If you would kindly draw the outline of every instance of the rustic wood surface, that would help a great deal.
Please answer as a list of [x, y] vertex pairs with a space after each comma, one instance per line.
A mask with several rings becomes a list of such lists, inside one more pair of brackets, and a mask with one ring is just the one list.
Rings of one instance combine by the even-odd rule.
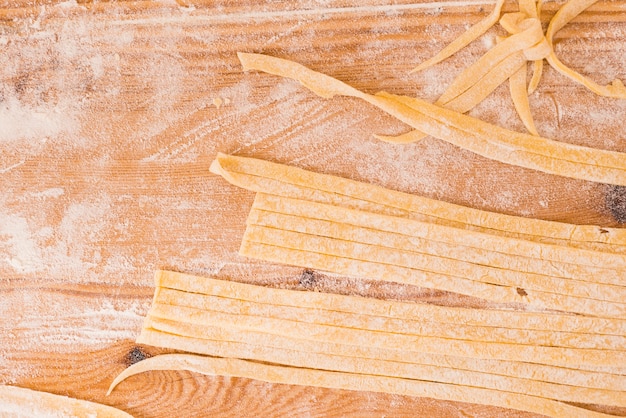
[[[263, 52], [293, 59], [371, 92], [385, 90], [434, 100], [457, 73], [487, 50], [503, 30], [496, 28], [447, 61], [418, 74], [407, 74], [412, 67], [432, 55], [492, 9], [493, 1], [473, 0], [430, 2], [367, 0], [232, 1], [190, 0], [150, 1], [2, 0], [0, 4], [0, 337], [0, 384], [12, 384], [109, 404], [141, 417], [256, 417], [391, 417], [526, 417], [530, 414], [477, 405], [378, 394], [270, 384], [244, 379], [199, 376], [191, 373], [152, 372], [127, 380], [108, 398], [104, 392], [114, 376], [128, 365], [162, 350], [133, 344], [151, 301], [153, 270], [160, 268], [276, 286], [297, 287], [301, 269], [247, 260], [236, 254], [253, 194], [231, 186], [207, 170], [217, 151], [264, 158], [480, 208], [537, 218], [615, 226], [626, 219], [626, 195], [620, 188], [566, 179], [493, 162], [431, 138], [412, 145], [394, 146], [375, 141], [372, 133], [402, 133], [408, 128], [377, 110], [353, 99], [322, 100], [294, 83], [264, 74], [242, 72], [235, 51]], [[546, 67], [544, 79], [530, 99], [539, 132], [553, 139], [626, 152], [626, 101], [599, 98]], [[599, 2], [556, 35], [556, 51], [566, 64], [602, 83], [626, 76], [626, 6], [625, 0]], [[468, 305], [473, 301], [439, 292], [319, 274], [321, 290]], [[473, 116], [514, 129], [522, 129], [504, 85], [471, 112]], [[562, 2], [545, 2], [543, 18], [547, 21]], [[508, 1], [504, 10], [513, 11], [516, 4]]]

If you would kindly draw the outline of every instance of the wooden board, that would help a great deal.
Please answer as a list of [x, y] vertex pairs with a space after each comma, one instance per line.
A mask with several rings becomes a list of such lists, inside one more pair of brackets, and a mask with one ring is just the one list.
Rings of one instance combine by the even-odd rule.
[[[494, 2], [481, 0], [426, 2], [369, 0], [359, 1], [143, 1], [107, 2], [39, 0], [5, 0], [0, 3], [0, 331], [0, 382], [106, 403], [143, 417], [196, 416], [343, 416], [525, 417], [529, 414], [476, 405], [376, 394], [268, 384], [256, 381], [170, 372], [149, 373], [126, 381], [109, 398], [103, 395], [112, 378], [128, 364], [161, 351], [132, 344], [151, 301], [153, 270], [160, 268], [283, 287], [296, 287], [303, 270], [244, 259], [236, 254], [253, 194], [230, 186], [207, 170], [217, 151], [264, 158], [480, 208], [531, 217], [614, 226], [626, 220], [626, 194], [620, 188], [566, 179], [492, 162], [432, 138], [410, 145], [396, 146], [378, 142], [371, 135], [401, 133], [408, 128], [377, 110], [353, 99], [322, 100], [292, 82], [263, 74], [241, 72], [235, 51], [263, 52], [293, 59], [371, 92], [382, 90], [435, 100], [452, 78], [494, 43], [498, 28], [446, 61], [424, 72], [408, 75], [410, 68], [432, 55], [491, 10]], [[545, 137], [626, 152], [626, 101], [599, 98], [547, 68], [538, 90], [530, 99], [538, 129]], [[557, 34], [556, 49], [562, 60], [600, 83], [626, 77], [626, 1], [601, 1]], [[318, 289], [353, 294], [468, 305], [474, 301], [439, 292], [316, 273]], [[476, 117], [514, 129], [522, 129], [504, 85], [470, 113]], [[554, 14], [561, 1], [545, 3], [545, 20]]]

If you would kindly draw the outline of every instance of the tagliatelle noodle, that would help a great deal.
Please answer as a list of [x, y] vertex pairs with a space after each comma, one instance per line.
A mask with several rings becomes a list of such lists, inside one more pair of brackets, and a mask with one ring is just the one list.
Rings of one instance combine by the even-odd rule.
[[[603, 96], [617, 98], [626, 99], [626, 88], [620, 79], [613, 80], [610, 84], [603, 86], [576, 72], [564, 65], [558, 58], [551, 47], [552, 51], [546, 59], [553, 68], [563, 75], [581, 84], [596, 94]], [[554, 35], [563, 27], [587, 8], [594, 4], [598, 0], [568, 0], [557, 12], [550, 22], [545, 36], [548, 43], [552, 48]]]
[[[219, 342], [224, 341], [244, 343], [253, 346], [264, 346], [274, 348], [297, 348], [303, 344], [307, 345], [305, 351], [317, 354], [326, 353], [360, 358], [383, 359], [412, 363], [411, 354], [422, 352], [436, 354], [459, 353], [461, 357], [484, 359], [491, 359], [540, 364], [620, 375], [611, 369], [621, 356], [623, 359], [624, 351], [562, 348], [457, 340], [435, 337], [420, 336], [415, 338], [416, 343], [409, 347], [398, 346], [384, 347], [353, 343], [349, 337], [335, 341], [300, 340], [290, 335], [278, 335], [270, 332], [247, 329], [243, 330], [227, 325], [223, 327], [211, 324], [195, 325], [183, 320], [162, 319], [148, 316], [144, 328], [182, 336]], [[269, 357], [259, 360], [272, 361]], [[232, 355], [230, 356], [242, 358], [246, 356]], [[228, 355], [215, 353], [215, 355], [224, 356]], [[281, 359], [281, 355], [274, 358]], [[136, 341], [141, 342], [141, 337]]]
[[[408, 380], [414, 384], [441, 384], [453, 387], [487, 390], [504, 397], [522, 395], [524, 410], [532, 411], [537, 402], [560, 400], [575, 402], [592, 402], [618, 406], [626, 403], [626, 376], [619, 373], [610, 357], [620, 354], [611, 350], [564, 349], [518, 344], [487, 344], [474, 341], [445, 339], [446, 344], [436, 341], [442, 337], [419, 338], [413, 343], [392, 332], [364, 333], [361, 326], [354, 329], [342, 327], [345, 323], [339, 317], [334, 327], [302, 324], [298, 321], [279, 321], [252, 313], [244, 306], [238, 306], [245, 311], [226, 315], [204, 310], [163, 303], [162, 296], [170, 288], [182, 287], [189, 297], [178, 298], [170, 293], [171, 301], [189, 301], [207, 291], [217, 296], [265, 301], [283, 307], [287, 305], [325, 307], [362, 311], [358, 304], [373, 302], [371, 311], [376, 312], [379, 304], [388, 306], [384, 313], [394, 316], [415, 304], [319, 293], [291, 291], [197, 277], [178, 273], [160, 271], [154, 276], [157, 287], [153, 304], [137, 342], [214, 356], [230, 356], [282, 364], [269, 367], [296, 366], [298, 371], [320, 369], [383, 380], [392, 379]], [[525, 319], [558, 317], [572, 320], [570, 327], [586, 322], [603, 327], [604, 320], [563, 315], [509, 312], [503, 314]], [[426, 306], [430, 310], [455, 313], [476, 311], [480, 316], [490, 312], [460, 308]], [[605, 416], [580, 408], [573, 407], [578, 416]], [[111, 389], [130, 374], [128, 369], [113, 382]], [[550, 326], [550, 320], [530, 324]], [[533, 361], [514, 361], [530, 355]], [[506, 318], [490, 315], [495, 323]], [[204, 305], [217, 306], [205, 300]], [[544, 360], [551, 364], [537, 364]], [[482, 404], [492, 404], [482, 399]]]
[[[542, 39], [538, 44], [525, 49], [526, 59], [534, 62], [532, 78], [526, 89], [525, 70], [521, 68], [510, 77], [510, 91], [517, 112], [527, 129], [534, 135], [539, 136], [534, 125], [527, 96], [535, 91], [542, 75], [543, 59], [547, 59], [550, 65], [563, 75], [583, 85], [598, 95], [622, 99], [626, 98], [626, 88], [620, 80], [616, 79], [604, 87], [567, 67], [557, 58], [553, 48], [553, 40], [554, 34], [584, 10], [593, 4], [598, 0], [570, 0], [560, 8], [551, 20], [544, 36], [540, 29]], [[486, 31], [490, 26], [494, 24], [500, 9], [497, 4], [495, 9], [489, 17], [475, 26], [482, 26], [480, 31], [473, 27], [434, 57], [414, 70], [419, 70], [441, 61], [468, 44], [467, 40], [472, 40]], [[500, 20], [500, 24], [511, 34], [516, 35], [523, 30], [517, 24], [526, 19], [540, 19], [542, 1], [523, 0], [519, 2], [519, 13], [505, 13]], [[397, 137], [381, 136], [375, 137], [388, 142], [406, 143], [422, 139], [425, 135], [418, 131], [414, 131]], [[480, 73], [473, 75], [475, 71], [486, 71], [485, 67], [472, 68], [468, 67], [455, 81], [463, 79], [470, 84], [477, 83], [480, 78]], [[457, 108], [445, 106], [445, 100], [440, 100], [434, 104], [461, 111]], [[493, 68], [495, 64], [489, 63], [487, 68]], [[475, 105], [481, 100], [477, 96]], [[483, 58], [491, 53], [490, 50]]]
[[[597, 349], [587, 349], [547, 346], [538, 343], [527, 344], [492, 341], [482, 341], [469, 337], [465, 339], [447, 338], [445, 331], [434, 336], [401, 334], [388, 331], [373, 331], [360, 328], [346, 327], [342, 317], [333, 325], [328, 325], [250, 315], [230, 314], [193, 308], [156, 303], [151, 309], [145, 327], [174, 334], [205, 339], [226, 339], [237, 342], [250, 343], [267, 339], [269, 345], [278, 344], [285, 348], [292, 344], [296, 347], [301, 344], [306, 350], [326, 353], [375, 359], [385, 359], [417, 364], [423, 364], [419, 359], [419, 354], [445, 355], [453, 352], [457, 357], [539, 364], [569, 369], [574, 376], [576, 370], [596, 371], [610, 368], [624, 356], [625, 350]], [[583, 363], [574, 362], [575, 357], [585, 359]], [[618, 372], [604, 373], [620, 376]], [[532, 356], [531, 362], [524, 356]], [[592, 359], [599, 365], [587, 360]]]
[[294, 167], [257, 159], [228, 155], [219, 153], [210, 168], [213, 173], [220, 175], [233, 184], [248, 190], [281, 196], [311, 200], [372, 212], [414, 219], [507, 236], [518, 237], [535, 241], [550, 242], [577, 247], [600, 250], [604, 252], [626, 252], [626, 229], [616, 228], [603, 228], [592, 225], [579, 225], [507, 215], [467, 207], [387, 189], [382, 187], [326, 174], [315, 173]]
[[[450, 263], [450, 269], [455, 264], [467, 262], [477, 264], [478, 270], [496, 268], [496, 273], [529, 273], [521, 277], [527, 280], [537, 277], [536, 284], [532, 285], [519, 281], [519, 285], [541, 290], [557, 290], [562, 286], [568, 286], [567, 294], [620, 302], [626, 299], [626, 285], [623, 281], [624, 270], [619, 268], [613, 270], [603, 267], [601, 253], [588, 252], [570, 249], [560, 252], [561, 247], [530, 243], [514, 239], [490, 236], [477, 232], [465, 232], [466, 236], [460, 236], [459, 231], [449, 227], [381, 215], [303, 200], [272, 196], [258, 192], [247, 220], [248, 224], [268, 227], [278, 230], [284, 230], [395, 249], [419, 255], [441, 257]], [[575, 259], [579, 264], [568, 263], [568, 257]], [[549, 259], [552, 263], [541, 263]], [[606, 275], [598, 278], [592, 276]]]
[[338, 95], [360, 98], [376, 106], [402, 121], [423, 132], [491, 159], [568, 177], [626, 186], [626, 159], [622, 153], [573, 145], [507, 130], [478, 120], [474, 118], [436, 106], [421, 100], [391, 95], [384, 93], [373, 95], [366, 94], [334, 78], [311, 70], [295, 62], [260, 54], [238, 53], [239, 58], [246, 70], [256, 69], [296, 80], [320, 96], [328, 98]]
[[115, 408], [105, 405], [97, 403], [30, 389], [13, 386], [4, 385], [0, 385], [0, 416], [5, 417], [61, 417], [65, 418], [74, 417], [133, 418], [130, 414]]
[[[477, 80], [474, 72], [483, 69], [485, 64], [479, 61], [480, 66], [476, 68], [470, 67], [458, 77], [458, 82], [453, 82], [449, 88], [434, 104], [459, 112], [465, 113], [474, 107], [488, 96], [495, 89], [520, 69], [523, 69], [526, 59], [521, 51], [513, 51], [510, 55], [506, 57], [496, 66], [487, 72]], [[393, 143], [400, 143], [404, 144], [418, 141], [428, 135], [416, 130], [415, 130], [396, 136], [388, 136], [377, 134], [373, 136], [383, 141]], [[447, 97], [447, 101], [441, 100]]]
[[[558, 166], [564, 171], [573, 169], [578, 164], [580, 169], [591, 174], [594, 168], [603, 170], [609, 176], [618, 172], [626, 167], [623, 157], [624, 153], [580, 146], [515, 132], [444, 108], [437, 108], [433, 105], [416, 98], [391, 94], [386, 92], [378, 92], [375, 97], [389, 99], [389, 103], [379, 105], [387, 107], [400, 118], [405, 117], [410, 123], [413, 119], [419, 123], [420, 116], [432, 119], [445, 125], [449, 134], [455, 134], [459, 131], [478, 139], [485, 139], [484, 143], [491, 149], [495, 150], [502, 149], [516, 157], [523, 158], [533, 161], [537, 164], [546, 164], [546, 167]], [[407, 107], [416, 112], [416, 114], [407, 111], [403, 106]]]
[[446, 102], [436, 102], [436, 104], [458, 112], [464, 113], [472, 109], [508, 78], [524, 65], [525, 61], [522, 53], [517, 51], [504, 58], [497, 66], [488, 72], [474, 84], [469, 86], [453, 98]]
[[[533, 17], [540, 18], [543, 4], [543, 0], [532, 1], [524, 0], [519, 1], [520, 6], [520, 10], [528, 15]], [[543, 59], [538, 59], [533, 62], [533, 73], [530, 81], [528, 85], [527, 93], [530, 95], [535, 91], [542, 76], [543, 70]], [[533, 3], [535, 3], [533, 7]]]
[[[304, 250], [292, 249], [280, 246], [256, 242], [244, 238], [240, 250], [240, 254], [255, 259], [321, 270], [356, 277], [363, 277], [449, 291], [503, 303], [528, 303], [525, 294], [515, 287], [508, 287], [476, 282], [465, 279], [401, 266], [339, 256]], [[623, 318], [625, 314], [624, 305], [535, 291], [529, 303], [535, 308], [547, 308], [580, 313], [609, 318]]]
[[[459, 356], [416, 352], [411, 355], [411, 363], [402, 362], [402, 353], [388, 350], [384, 351], [376, 348], [366, 347], [357, 351], [349, 351], [346, 356], [339, 356], [339, 360], [345, 358], [355, 371], [367, 366], [367, 358], [353, 357], [357, 354], [367, 356], [380, 355], [374, 359], [390, 363], [403, 363], [412, 365], [439, 366], [456, 370], [460, 373], [471, 371], [496, 376], [513, 376], [521, 379], [543, 381], [549, 383], [577, 388], [588, 388], [601, 393], [609, 393], [622, 390], [626, 377], [616, 374], [531, 363], [489, 359], [477, 359]], [[143, 330], [137, 341], [138, 343], [214, 356], [224, 356], [251, 359], [266, 357], [268, 362], [284, 364], [300, 363], [301, 350], [292, 349], [284, 347], [266, 347], [259, 345], [220, 340], [200, 339], [161, 331], [148, 327]], [[317, 355], [325, 362], [324, 367], [333, 367], [337, 360], [326, 354], [313, 353], [309, 349], [307, 360]], [[307, 347], [306, 342], [301, 341], [296, 348]], [[330, 344], [341, 348], [342, 344]]]
[[[505, 30], [514, 35], [505, 39], [502, 43], [515, 36], [522, 36], [528, 32], [526, 28], [528, 22], [536, 22], [537, 28], [541, 35], [538, 41], [524, 49], [523, 53], [526, 60], [532, 60], [536, 63], [547, 57], [551, 50], [550, 46], [543, 36], [537, 8], [533, 1], [522, 1], [520, 4], [520, 13], [507, 13], [501, 18], [500, 23]], [[512, 100], [516, 110], [525, 127], [532, 135], [539, 136], [532, 117], [528, 96], [528, 89], [526, 81], [526, 64], [519, 67], [516, 71], [510, 74], [509, 81], [509, 88]]]
[[[557, 284], [565, 279], [575, 279], [571, 283], [581, 287], [572, 290], [585, 298], [597, 292], [600, 287], [606, 291], [599, 297], [620, 302], [624, 300], [622, 295], [626, 288], [622, 284], [624, 272], [620, 270], [554, 261], [546, 259], [528, 257], [506, 252], [506, 248], [500, 248], [496, 251], [490, 249], [489, 244], [498, 241], [486, 239], [485, 246], [472, 246], [472, 239], [454, 239], [459, 233], [451, 228], [446, 230], [440, 229], [434, 238], [427, 238], [429, 228], [415, 222], [398, 222], [393, 218], [382, 219], [377, 215], [349, 216], [355, 212], [346, 210], [322, 211], [315, 213], [304, 212], [308, 209], [320, 208], [319, 205], [304, 202], [296, 208], [281, 206], [285, 209], [276, 209], [277, 204], [276, 200], [286, 200], [258, 193], [248, 217], [249, 224], [319, 235], [343, 240], [375, 245], [423, 254], [437, 255], [457, 261], [468, 262], [523, 273], [536, 274], [548, 280], [541, 280], [539, 289], [552, 290], [555, 279]], [[371, 216], [378, 225], [375, 229], [367, 221]], [[268, 205], [267, 201], [275, 200]]]
[[[206, 325], [202, 326], [158, 318], [151, 318], [147, 330], [141, 332], [156, 335], [167, 334], [190, 339], [197, 342], [197, 349], [190, 345], [186, 346], [185, 350], [207, 355], [225, 356], [278, 363], [289, 366], [414, 379], [481, 387], [567, 401], [585, 401], [616, 406], [626, 406], [626, 393], [615, 390], [592, 389], [583, 387], [543, 382], [532, 379], [524, 379], [487, 373], [464, 370], [460, 371], [445, 364], [427, 365], [415, 362], [413, 358], [419, 358], [420, 351], [389, 349], [354, 344], [348, 335], [342, 338], [340, 343], [308, 340], [249, 329], [237, 329], [226, 326]], [[179, 338], [170, 341], [185, 341]], [[138, 341], [144, 342], [141, 336]]]
[[526, 395], [512, 394], [493, 390], [414, 380], [355, 374], [296, 368], [265, 364], [236, 359], [222, 359], [184, 354], [171, 354], [153, 357], [133, 365], [120, 375], [113, 384], [112, 389], [123, 380], [135, 374], [153, 370], [186, 370], [209, 375], [221, 375], [247, 378], [276, 383], [323, 387], [329, 388], [390, 393], [402, 395], [429, 397], [437, 399], [473, 403], [479, 400], [483, 404], [538, 413], [556, 418], [567, 416], [582, 416], [590, 418], [608, 418], [612, 415], [586, 410], [564, 403]]
[[[510, 271], [506, 273], [500, 269], [439, 257], [424, 255], [373, 245], [340, 240], [295, 232], [249, 225], [244, 236], [244, 248], [248, 248], [247, 243], [256, 243], [281, 249], [317, 254], [321, 260], [328, 255], [329, 260], [338, 259], [344, 261], [346, 265], [363, 267], [362, 277], [375, 278], [454, 292], [499, 302], [515, 302], [528, 303], [533, 306], [607, 317], [626, 317], [626, 306], [623, 302], [609, 300], [598, 296], [594, 298], [575, 295], [578, 291], [576, 282], [564, 280], [552, 280], [559, 288], [548, 290], [537, 290], [543, 286], [539, 277]], [[281, 260], [277, 255], [280, 251], [270, 251], [269, 258], [284, 264], [294, 264], [287, 259]], [[241, 253], [254, 258], [265, 259], [265, 255], [245, 250]], [[590, 286], [580, 285], [581, 290], [595, 290]], [[404, 272], [397, 279], [393, 278], [393, 272]], [[333, 264], [329, 262], [329, 268], [321, 270], [333, 271]], [[300, 267], [311, 267], [304, 260]], [[520, 293], [520, 288], [525, 290]]]
[[[468, 312], [468, 322], [472, 320], [472, 313], [489, 314], [487, 323], [492, 322], [498, 311], [486, 311], [432, 306], [391, 301], [384, 301], [332, 294], [323, 294], [280, 289], [274, 289], [233, 282], [227, 282], [211, 279], [201, 282], [202, 278], [171, 272], [158, 272], [155, 299], [143, 329], [153, 328], [157, 317], [171, 318], [175, 321], [184, 321], [183, 328], [194, 323], [206, 326], [220, 324], [224, 327], [250, 330], [256, 327], [252, 322], [246, 324], [247, 319], [242, 317], [241, 322], [228, 320], [225, 316], [216, 316], [214, 321], [208, 319], [206, 311], [200, 308], [190, 311], [181, 306], [164, 303], [163, 293], [168, 291], [164, 286], [188, 288], [191, 293], [187, 298], [174, 299], [184, 303], [190, 297], [198, 299], [197, 291], [213, 291], [214, 296], [226, 294], [233, 298], [244, 298], [265, 301], [268, 311], [272, 308], [295, 311], [294, 306], [299, 308], [309, 305], [325, 308], [334, 312], [334, 324], [339, 327], [351, 325], [354, 329], [362, 329], [370, 315], [362, 313], [346, 315], [346, 309], [363, 312], [360, 306], [371, 301], [375, 312], [379, 301], [398, 310], [398, 314], [389, 313], [397, 320], [405, 320], [401, 308], [418, 308], [427, 312], [435, 308], [434, 315], [423, 317], [438, 321], [438, 311], [445, 315], [440, 318], [453, 317], [457, 313]], [[598, 380], [599, 375], [591, 372], [574, 370], [580, 368], [579, 364], [566, 365], [561, 369], [540, 367], [534, 363], [521, 363], [517, 366], [500, 363], [494, 359], [489, 351], [475, 351], [471, 346], [468, 350], [462, 349], [441, 352], [442, 348], [431, 343], [432, 339], [424, 338], [424, 344], [410, 345], [405, 349], [415, 353], [407, 358], [409, 362], [432, 364], [443, 360], [448, 366], [474, 370], [498, 373], [524, 377], [539, 378], [569, 384], [620, 390], [626, 387], [626, 375], [620, 376], [619, 368], [612, 366], [608, 371], [602, 366], [586, 366], [582, 368], [603, 372], [603, 378]], [[316, 339], [333, 343], [351, 341], [349, 337], [338, 338], [330, 333], [321, 332], [309, 333], [297, 330], [291, 331], [274, 324], [264, 327], [271, 332], [293, 337], [294, 333], [306, 339]], [[399, 361], [408, 361], [398, 350], [382, 351], [378, 348], [371, 348], [371, 342], [365, 341], [362, 346], [348, 349], [348, 353], [353, 354], [358, 352], [365, 356], [381, 357]], [[579, 317], [542, 314], [544, 329], [551, 325], [552, 319], [561, 319], [559, 325], [573, 328], [581, 322]], [[233, 300], [233, 308], [239, 308], [232, 314], [258, 317], [248, 310], [249, 304], [237, 304], [238, 300]], [[486, 356], [483, 362], [470, 362], [455, 357], [463, 357], [473, 352], [479, 357]], [[505, 317], [510, 313], [513, 324], [527, 313], [513, 312], [503, 312]], [[578, 350], [555, 350], [566, 355], [586, 352]], [[394, 332], [385, 332], [378, 335], [390, 335], [392, 339]], [[185, 280], [180, 286], [176, 286], [177, 279]], [[424, 355], [427, 348], [436, 354]], [[472, 341], [457, 341], [461, 346]], [[264, 322], [265, 311], [258, 320]], [[539, 348], [537, 350], [554, 350], [554, 348]], [[166, 328], [161, 330], [172, 332], [173, 328]], [[585, 350], [593, 354], [599, 350]], [[534, 350], [532, 345], [523, 350]], [[451, 359], [449, 353], [457, 353]], [[343, 311], [333, 311], [333, 309], [343, 309]], [[605, 356], [612, 351], [604, 351]], [[602, 325], [594, 319], [595, 324]], [[295, 305], [290, 307], [286, 303]]]
[[[245, 328], [269, 318], [281, 321], [294, 321], [298, 323], [311, 324], [386, 332], [394, 334], [409, 335], [440, 336], [453, 339], [483, 341], [560, 347], [626, 350], [626, 336], [615, 336], [569, 331], [536, 330], [460, 324], [450, 325], [428, 317], [418, 319], [390, 318], [373, 315], [366, 313], [358, 314], [336, 311], [325, 308], [315, 308], [297, 307], [200, 294], [165, 288], [158, 288], [149, 316], [164, 317], [164, 311], [171, 309], [179, 309], [189, 315], [185, 317], [187, 322], [199, 324], [203, 321], [211, 323], [210, 318], [223, 318], [218, 321], [237, 327]], [[312, 338], [316, 338], [316, 334], [308, 334]], [[281, 329], [275, 326], [274, 331]]]
[[[518, 31], [517, 32], [498, 43], [474, 63], [468, 67], [455, 79], [438, 100], [438, 104], [444, 106], [466, 91], [485, 77], [493, 77], [494, 72], [507, 58], [532, 47], [542, 41], [543, 35], [541, 24], [538, 19], [529, 18], [521, 20], [516, 20], [513, 24]], [[509, 75], [517, 68], [513, 68], [509, 70]], [[500, 76], [500, 78], [503, 82], [507, 77]], [[462, 110], [453, 109], [462, 112], [470, 109]], [[523, 65], [524, 62], [520, 61], [519, 66]], [[513, 14], [506, 14], [505, 16], [510, 16]]]
[[442, 50], [435, 56], [425, 61], [413, 69], [412, 72], [420, 71], [438, 63], [444, 60], [469, 44], [483, 34], [494, 25], [499, 19], [504, 0], [497, 0], [494, 8], [488, 16], [478, 22]]
[[532, 134], [536, 136], [540, 136], [532, 118], [528, 96], [528, 90], [526, 80], [526, 69], [524, 65], [509, 77], [509, 90], [516, 110], [527, 130]]
[[387, 318], [398, 318], [420, 320], [426, 318], [446, 324], [460, 324], [495, 327], [587, 333], [620, 336], [626, 335], [626, 320], [590, 317], [577, 315], [501, 310], [486, 310], [456, 307], [446, 307], [429, 304], [392, 301], [328, 293], [306, 292], [299, 292], [283, 289], [273, 289], [236, 282], [219, 280], [168, 271], [156, 271], [155, 280], [157, 288], [175, 289], [188, 292], [254, 301], [277, 305], [327, 309], [339, 312], [348, 312], [360, 315], [366, 313]]

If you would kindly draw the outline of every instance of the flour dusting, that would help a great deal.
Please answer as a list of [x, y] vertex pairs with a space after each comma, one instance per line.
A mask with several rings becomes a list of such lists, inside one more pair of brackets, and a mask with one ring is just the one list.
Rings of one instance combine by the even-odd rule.
[[[69, 354], [101, 350], [136, 337], [151, 302], [153, 270], [161, 268], [282, 287], [297, 286], [302, 269], [252, 261], [237, 254], [253, 194], [235, 188], [208, 172], [209, 163], [218, 151], [262, 158], [476, 207], [527, 216], [543, 217], [602, 212], [602, 193], [597, 185], [560, 179], [490, 161], [431, 137], [402, 147], [377, 141], [372, 134], [401, 134], [410, 128], [360, 100], [345, 98], [321, 99], [296, 82], [256, 72], [242, 72], [236, 51], [265, 52], [301, 62], [373, 94], [380, 89], [435, 101], [455, 76], [494, 45], [495, 29], [439, 65], [411, 75], [409, 69], [430, 57], [474, 23], [465, 18], [464, 8], [479, 9], [484, 16], [495, 2], [479, 0], [388, 4], [329, 0], [309, 0], [290, 3], [266, 1], [252, 9], [230, 1], [211, 7], [171, 0], [151, 3], [145, 11], [137, 4], [110, 2], [83, 3], [72, 0], [60, 4], [40, 6], [32, 16], [16, 19], [13, 26], [0, 29], [0, 55], [10, 58], [0, 68], [0, 247], [0, 377], [0, 383], [25, 383], [42, 372], [22, 360], [33, 353]], [[626, 102], [595, 98], [546, 67], [544, 80], [530, 99], [540, 133], [557, 140], [626, 151], [626, 138], [620, 122], [626, 118]], [[484, 302], [432, 290], [317, 273], [320, 290], [376, 297], [484, 307]], [[604, 61], [582, 62], [579, 69], [602, 81], [624, 76], [623, 54], [626, 26], [618, 21], [603, 28], [603, 40], [611, 46]], [[523, 130], [505, 85], [469, 113], [473, 116], [515, 130]], [[591, 53], [560, 33], [558, 54], [566, 61], [585, 60]], [[587, 25], [571, 24], [571, 33]]]

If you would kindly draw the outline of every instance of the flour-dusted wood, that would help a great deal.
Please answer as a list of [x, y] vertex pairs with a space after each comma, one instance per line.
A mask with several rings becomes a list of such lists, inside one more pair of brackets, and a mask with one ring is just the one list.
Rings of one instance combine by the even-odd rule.
[[[123, 389], [104, 396], [111, 379], [131, 362], [160, 351], [133, 343], [153, 295], [153, 270], [164, 268], [286, 288], [302, 288], [301, 281], [314, 289], [355, 295], [436, 302], [440, 304], [485, 307], [484, 302], [420, 288], [331, 275], [245, 259], [237, 254], [252, 196], [207, 171], [218, 151], [260, 158], [476, 208], [535, 218], [618, 228], [620, 189], [538, 173], [490, 161], [432, 138], [404, 146], [390, 146], [370, 137], [372, 133], [397, 135], [407, 128], [381, 112], [350, 99], [323, 101], [294, 84], [242, 71], [235, 51], [264, 52], [296, 60], [372, 93], [382, 89], [434, 101], [459, 71], [480, 57], [500, 33], [493, 29], [448, 60], [419, 73], [407, 74], [493, 10], [496, 1], [430, 2], [368, 0], [292, 1], [75, 2], [6, 0], [0, 10], [0, 172], [0, 382], [113, 405], [136, 416], [170, 417], [172, 409], [187, 416], [412, 417], [417, 411], [431, 417], [466, 416], [529, 417], [537, 415], [496, 408], [422, 398], [265, 383], [243, 378], [206, 377], [186, 372], [151, 372], [123, 383]], [[616, 121], [626, 120], [626, 108], [617, 101], [599, 98], [546, 66], [543, 79], [530, 99], [538, 128], [542, 134], [565, 142], [626, 152]], [[625, 76], [623, 56], [625, 25], [623, 1], [600, 1], [555, 34], [556, 55], [569, 66], [603, 84]], [[500, 88], [469, 113], [477, 118], [521, 131], [507, 88]], [[563, 2], [545, 2], [543, 24]], [[516, 7], [506, 2], [504, 12]]]

